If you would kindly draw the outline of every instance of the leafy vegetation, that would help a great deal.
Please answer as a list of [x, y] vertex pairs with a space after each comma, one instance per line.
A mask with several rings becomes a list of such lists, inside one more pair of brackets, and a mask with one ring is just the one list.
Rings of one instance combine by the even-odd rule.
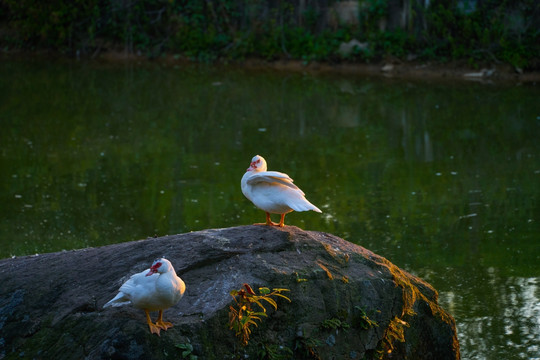
[[[436, 0], [428, 2], [417, 0], [406, 2], [400, 7], [390, 6], [390, 0], [360, 0], [351, 7], [343, 10], [344, 2], [315, 0], [301, 3], [294, 0], [275, 2], [256, 0], [245, 2], [229, 0], [172, 0], [168, 1], [136, 0], [127, 2], [115, 0], [59, 0], [43, 2], [32, 0], [0, 0], [0, 26], [10, 31], [0, 32], [0, 42], [3, 48], [50, 48], [73, 54], [95, 55], [105, 50], [122, 50], [128, 53], [140, 53], [152, 57], [166, 52], [201, 62], [210, 62], [218, 60], [241, 60], [252, 56], [272, 60], [282, 58], [297, 59], [305, 62], [322, 61], [371, 61], [390, 56], [401, 58], [414, 57], [430, 60], [466, 59], [473, 65], [480, 61], [503, 62], [519, 67], [534, 67], [540, 55], [540, 32], [537, 25], [540, 21], [540, 4], [535, 0], [473, 2], [452, 0]], [[342, 55], [339, 51], [340, 45], [353, 39], [366, 43], [367, 47]]]
[[[262, 302], [262, 300], [273, 306], [277, 311], [277, 302], [271, 297], [275, 296], [283, 298], [290, 302], [290, 298], [280, 293], [290, 290], [278, 288], [270, 290], [267, 286], [259, 288], [259, 295], [256, 294], [249, 284], [244, 284], [244, 289], [234, 290], [230, 292], [235, 301], [235, 306], [231, 305], [229, 308], [229, 328], [233, 330], [243, 346], [247, 346], [251, 332], [251, 325], [258, 326], [257, 321], [261, 321], [262, 316], [267, 317], [266, 309]], [[258, 305], [259, 311], [254, 310], [254, 305]], [[267, 353], [270, 354], [272, 351], [266, 348]]]
[[347, 329], [351, 327], [348, 323], [337, 318], [330, 318], [332, 319], [327, 319], [322, 322], [321, 321], [320, 327], [321, 329], [330, 330], [343, 329]]
[[297, 283], [306, 282], [308, 281], [308, 279], [303, 277], [302, 278], [300, 274], [297, 273], [299, 272], [295, 272], [293, 273], [295, 276], [295, 280]]
[[194, 355], [193, 352], [193, 347], [191, 343], [183, 343], [181, 344], [177, 344], [176, 347], [182, 350], [182, 359], [195, 360], [199, 359], [198, 358], [198, 356]]
[[303, 337], [298, 337], [295, 342], [295, 350], [297, 354], [306, 358], [313, 359], [321, 359], [316, 348], [324, 345], [324, 343], [316, 338], [308, 337], [307, 338]]
[[378, 327], [378, 323], [377, 322], [370, 319], [364, 309], [358, 306], [355, 306], [355, 310], [359, 313], [353, 318], [353, 324], [358, 328], [368, 329], [374, 327]]
[[277, 360], [288, 359], [293, 358], [293, 351], [288, 347], [274, 344], [270, 345], [266, 344], [261, 344], [260, 349], [257, 355], [259, 359]]

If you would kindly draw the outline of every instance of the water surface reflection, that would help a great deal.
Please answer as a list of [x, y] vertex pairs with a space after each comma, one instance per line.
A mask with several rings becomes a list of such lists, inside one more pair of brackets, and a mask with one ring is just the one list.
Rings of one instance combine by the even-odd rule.
[[[456, 318], [461, 318], [457, 325], [460, 339], [460, 345], [465, 351], [463, 357], [473, 359], [537, 359], [540, 354], [540, 290], [538, 286], [539, 278], [535, 277], [526, 278], [522, 277], [501, 277], [494, 268], [489, 268], [485, 278], [468, 281], [456, 291], [440, 292], [440, 304], [453, 313]], [[474, 288], [478, 282], [486, 285], [479, 288]]]

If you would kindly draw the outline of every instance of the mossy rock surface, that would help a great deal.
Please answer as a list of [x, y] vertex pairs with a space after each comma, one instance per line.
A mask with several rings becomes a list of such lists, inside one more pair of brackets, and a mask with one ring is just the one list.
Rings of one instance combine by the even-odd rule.
[[[242, 226], [222, 229], [214, 229], [87, 249], [0, 260], [0, 275], [3, 280], [0, 296], [0, 359], [182, 359], [182, 350], [177, 345], [191, 344], [197, 359], [275, 358], [366, 359], [460, 359], [454, 319], [437, 304], [437, 292], [429, 284], [397, 267], [384, 258], [335, 236], [291, 227]], [[143, 312], [130, 306], [102, 309], [103, 304], [115, 295], [119, 287], [130, 275], [148, 268], [153, 259], [164, 256], [169, 259], [187, 286], [186, 294], [177, 305], [165, 311], [164, 318], [175, 325], [159, 337], [149, 332]], [[233, 303], [229, 291], [241, 288], [246, 282], [256, 289], [260, 286], [289, 289], [286, 295], [292, 300], [278, 299], [278, 309], [267, 306], [267, 315], [257, 327], [253, 327], [248, 346], [242, 347], [228, 326], [228, 309]]]

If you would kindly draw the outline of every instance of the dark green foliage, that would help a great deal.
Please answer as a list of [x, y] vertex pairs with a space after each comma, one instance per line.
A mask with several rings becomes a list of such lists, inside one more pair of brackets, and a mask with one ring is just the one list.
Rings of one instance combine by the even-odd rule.
[[197, 0], [54, 0], [48, 1], [24, 0], [0, 0], [0, 28], [11, 30], [0, 32], [0, 44], [29, 48], [50, 48], [71, 53], [92, 54], [107, 50], [122, 50], [128, 53], [140, 52], [151, 57], [166, 52], [182, 55], [197, 61], [209, 62], [221, 59], [243, 59], [249, 57], [258, 57], [272, 60], [280, 58], [298, 59], [305, 61], [340, 61], [339, 45], [352, 39], [370, 43], [368, 49], [356, 51], [345, 57], [350, 61], [367, 61], [389, 55], [402, 58], [414, 53], [422, 59], [450, 60], [455, 59], [466, 59], [473, 64], [479, 61], [502, 62], [525, 68], [533, 59], [540, 57], [540, 4], [537, 0], [501, 1], [488, 0], [478, 1], [433, 0], [426, 7], [424, 1], [358, 0], [358, 22], [343, 23], [336, 18], [338, 1], [312, 0], [308, 1], [218, 0], [201, 1]]
[[313, 338], [308, 338], [298, 337], [295, 342], [295, 348], [296, 354], [302, 358], [320, 360], [321, 358], [318, 353], [317, 347], [324, 346], [323, 342], [317, 339]]
[[294, 354], [292, 350], [288, 347], [276, 345], [259, 344], [260, 348], [257, 355], [259, 359], [264, 360], [268, 359], [269, 360], [279, 360], [292, 359]]
[[534, 0], [508, 1], [487, 1], [478, 1], [475, 9], [468, 8], [468, 2], [461, 2], [461, 6], [454, 4], [450, 5], [445, 1], [439, 1], [434, 3], [431, 10], [425, 14], [428, 28], [424, 35], [426, 48], [422, 55], [438, 58], [443, 57], [453, 59], [469, 58], [471, 60], [486, 60], [494, 62], [505, 62], [520, 67], [526, 66], [529, 59], [539, 58], [540, 54], [540, 27], [540, 3]]
[[320, 328], [325, 330], [346, 329], [347, 329], [351, 326], [347, 323], [337, 318], [330, 318], [332, 319], [327, 319], [323, 321], [320, 325]]
[[182, 359], [194, 360], [198, 360], [198, 356], [194, 355], [193, 352], [193, 345], [190, 343], [184, 343], [182, 344], [176, 344], [175, 346], [180, 349], [182, 350]]
[[358, 306], [355, 306], [355, 309], [356, 313], [353, 317], [353, 326], [358, 327], [356, 328], [368, 329], [374, 327], [378, 327], [378, 323], [369, 318], [367, 314], [364, 309]]

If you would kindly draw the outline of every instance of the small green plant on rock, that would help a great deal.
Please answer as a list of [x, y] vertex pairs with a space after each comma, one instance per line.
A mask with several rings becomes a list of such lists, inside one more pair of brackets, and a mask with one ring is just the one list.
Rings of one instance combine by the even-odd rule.
[[355, 308], [358, 312], [358, 314], [354, 317], [353, 324], [364, 329], [368, 329], [374, 327], [378, 327], [378, 323], [377, 322], [370, 319], [364, 309], [358, 306], [355, 306]]
[[301, 355], [310, 359], [319, 360], [321, 359], [316, 348], [323, 345], [323, 342], [317, 339], [309, 337], [308, 338], [302, 337], [298, 337], [295, 342], [295, 352]]
[[330, 319], [325, 320], [320, 324], [320, 328], [326, 330], [349, 329], [350, 325], [348, 323], [337, 318], [332, 318]]
[[271, 345], [261, 344], [261, 347], [257, 354], [259, 359], [264, 360], [268, 359], [269, 360], [278, 360], [289, 359], [293, 358], [293, 351], [289, 347], [278, 345]]
[[[244, 289], [236, 290], [229, 292], [235, 301], [235, 305], [230, 305], [229, 316], [229, 328], [234, 331], [242, 346], [246, 346], [248, 343], [252, 325], [257, 326], [257, 321], [261, 321], [262, 316], [267, 317], [265, 305], [264, 307], [261, 301], [265, 301], [271, 305], [277, 310], [277, 302], [271, 297], [275, 296], [283, 298], [290, 302], [290, 298], [280, 293], [290, 290], [286, 289], [276, 288], [271, 290], [266, 287], [259, 288], [259, 296], [255, 293], [249, 284], [243, 284]], [[258, 306], [258, 312], [253, 308], [254, 304]]]
[[294, 272], [293, 274], [295, 275], [295, 279], [297, 283], [306, 282], [308, 281], [308, 279], [301, 277], [299, 273], [298, 275], [298, 272]]
[[194, 355], [193, 352], [193, 348], [192, 344], [188, 343], [184, 343], [180, 344], [176, 344], [175, 346], [180, 349], [183, 350], [182, 353], [182, 359], [195, 360], [199, 359], [198, 358], [198, 356]]

